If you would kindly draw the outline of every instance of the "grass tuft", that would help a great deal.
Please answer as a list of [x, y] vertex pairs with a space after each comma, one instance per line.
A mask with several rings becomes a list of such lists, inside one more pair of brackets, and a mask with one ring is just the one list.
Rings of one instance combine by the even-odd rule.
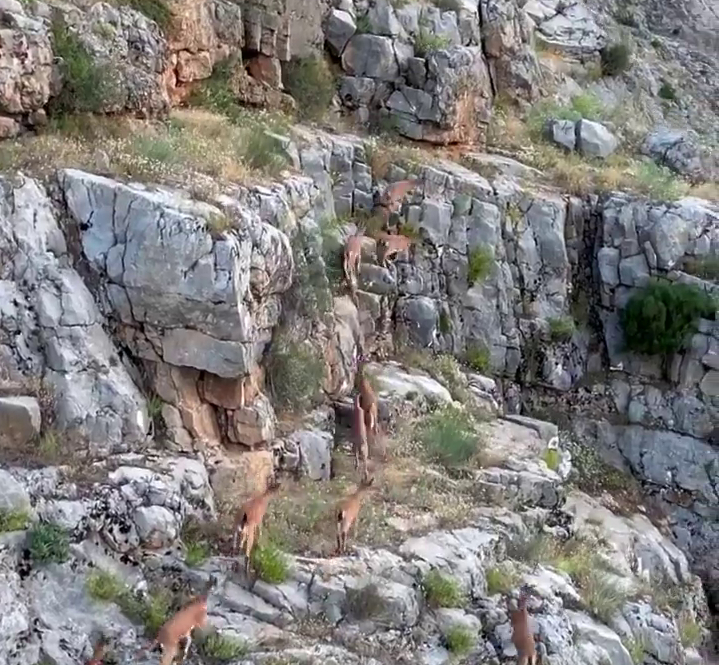
[[506, 565], [499, 565], [487, 569], [485, 575], [486, 575], [487, 591], [488, 595], [503, 594], [508, 594], [517, 586], [519, 579], [517, 573]]
[[702, 626], [699, 624], [692, 618], [683, 614], [678, 621], [678, 627], [681, 644], [686, 648], [695, 648], [701, 644], [703, 637], [703, 633]]
[[460, 587], [456, 580], [451, 577], [442, 574], [436, 570], [432, 570], [424, 576], [422, 582], [425, 598], [429, 606], [434, 608], [451, 607], [460, 607], [464, 605], [465, 599]]
[[258, 543], [253, 549], [251, 555], [251, 563], [259, 578], [270, 584], [279, 584], [285, 582], [289, 575], [289, 566], [287, 557], [274, 543], [269, 540], [263, 543]]
[[326, 115], [336, 91], [336, 81], [326, 60], [318, 55], [290, 61], [285, 68], [283, 79], [287, 91], [296, 101], [300, 119], [305, 120], [322, 121]]
[[600, 51], [602, 73], [606, 76], [616, 76], [628, 70], [631, 65], [631, 51], [628, 45], [624, 43], [616, 43], [608, 45]]
[[457, 625], [447, 630], [444, 637], [448, 651], [459, 656], [467, 654], [474, 646], [476, 642], [476, 635], [466, 627]]
[[67, 532], [58, 525], [51, 522], [45, 522], [39, 521], [28, 532], [27, 537], [28, 547], [32, 561], [40, 563], [64, 563], [69, 557], [69, 537]]
[[553, 342], [568, 342], [572, 337], [576, 328], [574, 320], [571, 317], [565, 316], [559, 317], [552, 317], [548, 319], [550, 338]]
[[112, 572], [99, 569], [92, 571], [88, 577], [87, 584], [87, 589], [90, 596], [97, 600], [116, 602], [121, 595], [126, 592], [126, 587]]
[[561, 458], [559, 451], [555, 448], [546, 448], [543, 454], [543, 459], [547, 467], [552, 471], [557, 471]]
[[467, 347], [465, 358], [468, 365], [474, 370], [482, 374], [488, 374], [491, 370], [491, 358], [489, 350], [487, 347], [480, 343], [475, 343]]
[[348, 588], [346, 594], [345, 608], [347, 615], [356, 620], [361, 621], [371, 619], [383, 613], [385, 609], [385, 602], [379, 591], [378, 587], [375, 583], [371, 583], [357, 589]]
[[432, 32], [426, 27], [420, 27], [414, 39], [414, 45], [415, 55], [421, 58], [425, 58], [431, 53], [448, 47], [450, 43], [449, 38], [444, 35], [437, 35]]
[[213, 661], [222, 662], [228, 662], [236, 660], [246, 655], [249, 651], [247, 643], [243, 640], [230, 635], [213, 630], [202, 639], [199, 643], [199, 650], [203, 656]]
[[486, 279], [491, 272], [494, 265], [494, 257], [490, 248], [485, 246], [480, 246], [470, 251], [468, 257], [468, 281], [470, 285], [474, 285], [478, 281]]
[[0, 510], [0, 533], [18, 531], [26, 529], [30, 519], [29, 513], [25, 510]]
[[318, 351], [308, 343], [298, 343], [279, 337], [273, 344], [268, 361], [267, 368], [268, 383], [274, 400], [279, 407], [288, 411], [297, 412], [310, 407], [314, 403], [320, 392], [325, 372], [323, 361]]
[[476, 429], [476, 423], [469, 413], [452, 405], [445, 405], [429, 415], [417, 423], [419, 439], [427, 456], [433, 461], [449, 468], [462, 466], [474, 458], [480, 450], [480, 439]]

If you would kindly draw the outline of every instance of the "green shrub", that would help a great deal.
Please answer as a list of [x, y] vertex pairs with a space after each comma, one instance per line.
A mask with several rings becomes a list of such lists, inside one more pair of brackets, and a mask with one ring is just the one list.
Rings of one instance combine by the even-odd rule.
[[259, 126], [246, 132], [238, 149], [243, 162], [250, 168], [258, 170], [271, 177], [275, 177], [289, 165], [289, 159], [278, 137], [271, 134], [270, 129]]
[[485, 246], [481, 246], [474, 249], [470, 250], [468, 257], [468, 281], [471, 286], [479, 280], [484, 280], [490, 273], [494, 264], [494, 257], [491, 249]]
[[552, 317], [548, 319], [550, 337], [553, 342], [565, 342], [570, 340], [575, 330], [575, 325], [574, 321], [571, 317], [564, 316], [560, 317]]
[[417, 424], [419, 431], [419, 440], [428, 456], [432, 460], [447, 467], [458, 467], [470, 461], [479, 451], [479, 438], [474, 421], [469, 413], [450, 404], [444, 406], [427, 416]]
[[127, 587], [111, 572], [103, 570], [95, 570], [90, 573], [87, 582], [87, 589], [90, 596], [98, 600], [116, 602], [121, 595], [127, 591]]
[[321, 389], [321, 385], [324, 379], [324, 363], [316, 349], [308, 344], [302, 344], [282, 339], [278, 339], [276, 348], [271, 349], [268, 361], [267, 372], [270, 390], [274, 400], [280, 408], [292, 411], [299, 411], [309, 407], [313, 404]]
[[692, 260], [684, 266], [684, 270], [690, 274], [694, 275], [706, 280], [715, 281], [719, 280], [719, 256], [707, 256]]
[[617, 585], [617, 580], [595, 569], [591, 569], [582, 580], [577, 580], [583, 599], [591, 613], [605, 624], [609, 624], [628, 600], [628, 594]]
[[36, 523], [28, 532], [28, 547], [32, 560], [39, 563], [46, 563], [50, 562], [61, 563], [65, 562], [69, 557], [69, 537], [67, 532], [56, 524], [49, 522], [41, 522]]
[[424, 576], [422, 583], [426, 600], [429, 605], [434, 608], [449, 607], [461, 607], [464, 603], [464, 597], [458, 583], [451, 577], [442, 574], [436, 570], [432, 570]]
[[202, 564], [210, 555], [210, 550], [209, 546], [206, 542], [190, 540], [185, 542], [185, 562], [187, 566], [194, 567]]
[[323, 57], [311, 56], [311, 57], [294, 60], [287, 64], [284, 73], [283, 79], [287, 92], [294, 98], [297, 103], [299, 117], [304, 120], [310, 120], [321, 121], [329, 109], [336, 90], [336, 81], [327, 62]]
[[645, 645], [643, 639], [639, 638], [632, 638], [622, 642], [627, 650], [634, 665], [642, 665], [644, 661]]
[[147, 634], [155, 634], [167, 620], [171, 613], [171, 593], [165, 589], [161, 588], [155, 590], [145, 599], [142, 620]]
[[478, 343], [474, 343], [467, 348], [465, 356], [465, 360], [470, 367], [481, 374], [487, 374], [491, 369], [491, 357], [488, 348], [482, 344]]
[[71, 32], [63, 19], [57, 18], [52, 22], [51, 30], [54, 54], [60, 59], [60, 70], [63, 82], [60, 92], [51, 102], [50, 110], [59, 114], [78, 112], [99, 112], [111, 96], [115, 85], [112, 74], [107, 67], [98, 64], [75, 33]]
[[221, 662], [227, 662], [239, 659], [248, 653], [249, 649], [247, 643], [243, 640], [229, 635], [225, 635], [219, 632], [213, 630], [202, 639], [199, 643], [199, 649], [202, 655], [211, 660]]
[[170, 26], [172, 17], [172, 13], [166, 1], [167, 0], [120, 0], [122, 4], [126, 5], [145, 15], [148, 18], [156, 22], [161, 31], [166, 31]]
[[27, 526], [30, 519], [30, 516], [26, 510], [0, 510], [0, 533], [24, 530]]
[[700, 288], [694, 285], [661, 281], [654, 281], [634, 293], [621, 313], [621, 319], [627, 348], [641, 354], [667, 356], [682, 350], [691, 334], [696, 331], [699, 317], [714, 319], [717, 303], [711, 296]]
[[671, 83], [667, 81], [663, 81], [658, 91], [658, 96], [664, 99], [671, 101], [677, 101], [678, 97], [676, 91], [674, 87]]
[[702, 627], [693, 618], [682, 615], [678, 621], [679, 634], [682, 645], [686, 648], [693, 648], [698, 646], [702, 643], [703, 634]]
[[372, 27], [370, 19], [367, 13], [363, 15], [356, 18], [356, 34], [367, 34], [371, 33]]
[[458, 625], [452, 627], [446, 632], [444, 636], [447, 648], [452, 653], [458, 655], [463, 655], [468, 653], [474, 646], [476, 642], [476, 635], [470, 630], [463, 626]]
[[486, 570], [485, 577], [486, 575], [487, 591], [488, 595], [501, 594], [508, 594], [511, 590], [515, 588], [518, 582], [518, 576], [515, 571], [511, 570], [507, 565], [492, 567]]
[[624, 43], [614, 43], [603, 48], [600, 53], [602, 74], [606, 76], [616, 76], [628, 70], [631, 64], [631, 52], [629, 46]]
[[420, 58], [424, 58], [432, 52], [440, 50], [449, 46], [450, 42], [449, 38], [444, 35], [436, 35], [427, 28], [421, 26], [415, 36], [414, 45], [415, 55]]
[[641, 163], [634, 179], [634, 188], [654, 200], [671, 201], [678, 199], [686, 193], [688, 188], [685, 183], [678, 178], [671, 170], [664, 166], [659, 165], [651, 161], [646, 161]]
[[253, 549], [251, 555], [251, 563], [259, 578], [271, 584], [279, 584], [285, 581], [289, 574], [289, 567], [286, 555], [273, 543], [268, 541], [262, 544], [257, 544]]

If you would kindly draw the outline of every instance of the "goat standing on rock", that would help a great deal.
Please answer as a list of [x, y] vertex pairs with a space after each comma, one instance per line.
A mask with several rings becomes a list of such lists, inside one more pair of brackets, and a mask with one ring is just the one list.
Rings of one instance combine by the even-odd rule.
[[356, 521], [361, 505], [362, 499], [374, 482], [374, 477], [370, 478], [362, 478], [356, 491], [344, 499], [338, 506], [336, 515], [337, 521], [337, 553], [341, 554], [346, 552], [346, 543], [349, 531], [352, 526]]

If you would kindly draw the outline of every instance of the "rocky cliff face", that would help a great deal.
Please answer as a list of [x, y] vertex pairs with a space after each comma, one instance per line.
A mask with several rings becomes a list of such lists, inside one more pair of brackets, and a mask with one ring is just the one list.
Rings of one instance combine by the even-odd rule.
[[[630, 299], [653, 278], [719, 295], [713, 265], [719, 248], [719, 205], [688, 185], [715, 181], [716, 79], [710, 67], [712, 6], [676, 8], [535, 2], [338, 2], [332, 7], [289, 2], [27, 3], [0, 0], [0, 137], [24, 136], [0, 145], [0, 259], [0, 597], [9, 611], [0, 621], [0, 661], [15, 665], [75, 663], [89, 656], [98, 629], [108, 635], [114, 663], [153, 662], [156, 655], [137, 652], [172, 610], [210, 582], [210, 631], [190, 651], [195, 662], [514, 662], [509, 610], [520, 586], [531, 588], [529, 609], [545, 663], [704, 663], [717, 596], [716, 444], [719, 439], [719, 320], [708, 311], [681, 351], [663, 359], [628, 352], [620, 317]], [[199, 90], [215, 112], [190, 118], [173, 112], [166, 123], [119, 125], [109, 139], [94, 127], [91, 160], [79, 136], [49, 127], [36, 139], [25, 132], [71, 117], [56, 110], [76, 91], [58, 55], [64, 42], [82, 50], [88, 70], [107, 73], [113, 93], [88, 112], [162, 115]], [[364, 501], [352, 552], [334, 557], [334, 506], [357, 478], [348, 461], [350, 400], [360, 354], [374, 357], [367, 367], [378, 395], [383, 434], [371, 447], [375, 489]], [[283, 90], [283, 63], [324, 49], [336, 71], [333, 111], [356, 124], [350, 133], [240, 115], [236, 104], [296, 106]], [[341, 244], [370, 218], [378, 190], [406, 178], [414, 185], [389, 224], [412, 238], [411, 248], [383, 267], [371, 234], [365, 240], [356, 298], [347, 293], [338, 274]], [[275, 475], [285, 482], [269, 508], [253, 581], [236, 569], [230, 551], [232, 510]], [[611, 161], [611, 152], [632, 148], [688, 179], [685, 187], [660, 170], [661, 188], [641, 180], [648, 161]], [[615, 77], [595, 73], [629, 30], [633, 66]], [[539, 126], [518, 135], [511, 108], [525, 109], [528, 127], [550, 90], [556, 105]], [[461, 143], [460, 149], [412, 149], [396, 135], [432, 146]], [[537, 134], [564, 147], [565, 171]], [[615, 107], [614, 120], [595, 118], [597, 100]], [[229, 83], [216, 75], [228, 55], [236, 63]], [[389, 125], [393, 135], [365, 136], [363, 128]], [[671, 79], [675, 100], [656, 92]], [[603, 188], [577, 186], [577, 172]], [[674, 11], [685, 17], [680, 30], [669, 24]], [[176, 178], [185, 160], [202, 164]]]

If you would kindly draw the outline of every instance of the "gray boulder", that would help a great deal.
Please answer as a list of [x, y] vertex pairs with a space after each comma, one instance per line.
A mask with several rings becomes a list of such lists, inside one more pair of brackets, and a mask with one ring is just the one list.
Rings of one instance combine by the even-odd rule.
[[661, 165], [666, 166], [675, 172], [696, 181], [710, 181], [719, 178], [719, 158], [716, 153], [701, 145], [696, 135], [692, 132], [679, 131], [662, 128], [654, 131], [649, 134], [642, 145], [642, 152], [649, 156]]
[[577, 144], [576, 123], [571, 120], [553, 120], [548, 121], [545, 128], [545, 133], [548, 139], [570, 151], [574, 150]]
[[324, 31], [325, 39], [331, 51], [337, 56], [341, 55], [345, 47], [355, 32], [356, 28], [352, 15], [347, 12], [337, 9], [333, 9], [329, 14], [324, 25]]
[[576, 131], [577, 149], [584, 155], [588, 157], [606, 158], [614, 152], [618, 146], [618, 140], [605, 126], [600, 123], [583, 119], [577, 122]]
[[345, 72], [352, 76], [362, 76], [385, 81], [394, 81], [399, 75], [399, 68], [392, 39], [388, 37], [366, 34], [356, 34], [348, 43], [342, 56], [342, 66]]
[[0, 398], [0, 445], [6, 445], [16, 447], [24, 446], [39, 434], [41, 426], [41, 415], [39, 403], [34, 397], [24, 396], [8, 397]]

